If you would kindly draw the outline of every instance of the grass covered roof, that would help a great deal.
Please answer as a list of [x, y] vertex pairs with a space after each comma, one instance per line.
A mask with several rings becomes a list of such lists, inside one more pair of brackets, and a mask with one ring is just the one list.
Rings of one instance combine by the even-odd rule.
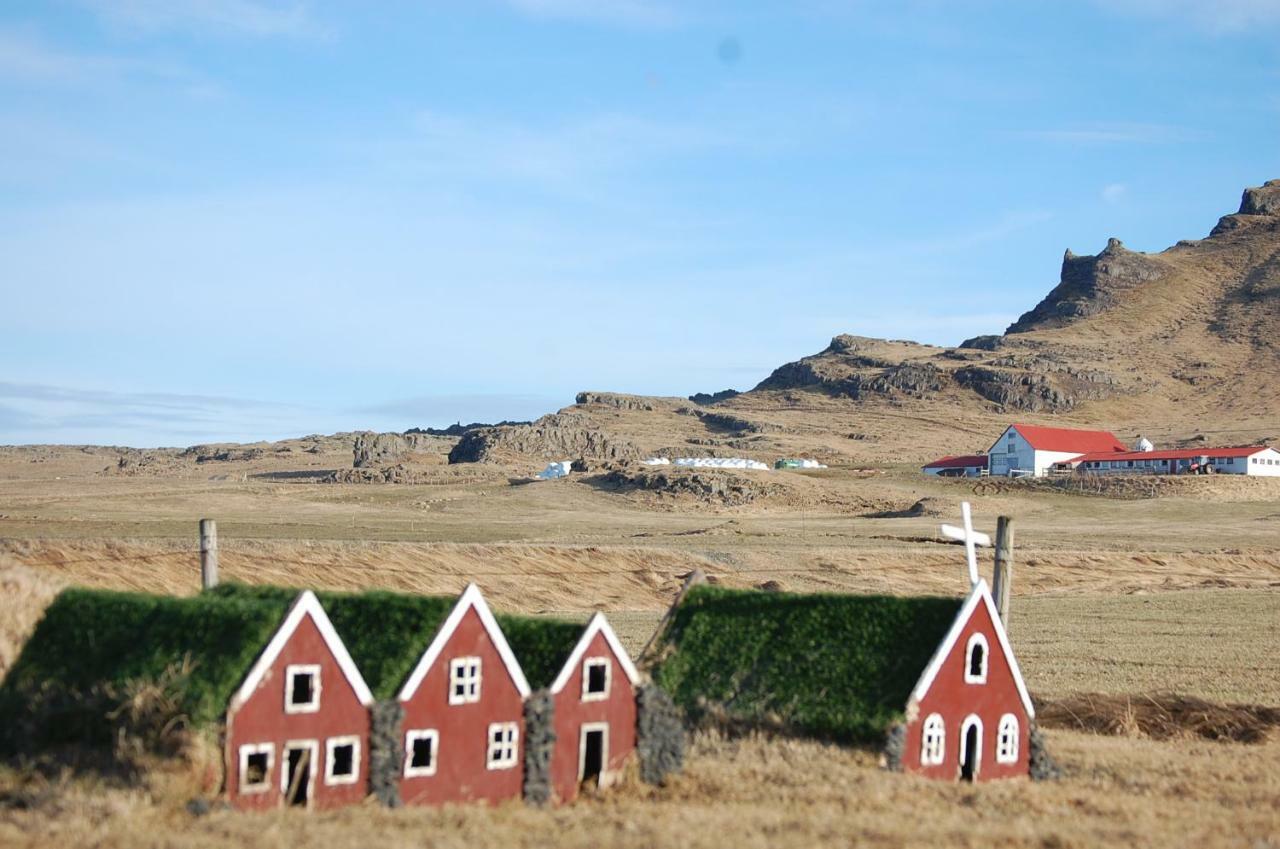
[[203, 596], [182, 598], [135, 593], [71, 588], [60, 593], [47, 610], [0, 687], [0, 738], [30, 737], [29, 743], [102, 740], [110, 736], [110, 718], [104, 714], [126, 697], [131, 684], [166, 681], [180, 711], [194, 727], [213, 723], [224, 714], [228, 700], [282, 620], [282, 606], [256, 599]]
[[693, 588], [678, 608], [664, 638], [670, 650], [655, 671], [655, 680], [682, 706], [695, 713], [712, 704], [734, 719], [770, 724], [779, 722], [794, 731], [847, 742], [877, 740], [902, 717], [910, 693], [964, 602], [960, 598], [863, 596], [824, 594], [805, 595], [703, 586]]
[[547, 618], [499, 614], [495, 616], [533, 691], [549, 687], [561, 670], [584, 631], [586, 626], [582, 624]]

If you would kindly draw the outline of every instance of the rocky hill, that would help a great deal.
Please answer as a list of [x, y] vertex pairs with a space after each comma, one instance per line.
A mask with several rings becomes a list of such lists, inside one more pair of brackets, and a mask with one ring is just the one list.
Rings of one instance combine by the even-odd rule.
[[814, 454], [838, 461], [920, 460], [947, 450], [981, 450], [1010, 418], [1109, 426], [1125, 437], [1145, 433], [1165, 442], [1234, 442], [1280, 439], [1280, 180], [1246, 190], [1238, 212], [1224, 216], [1205, 239], [1183, 241], [1155, 255], [1130, 251], [1114, 237], [1098, 255], [1065, 254], [1059, 282], [1048, 295], [1001, 334], [975, 337], [954, 348], [842, 335], [818, 353], [781, 366], [750, 391], [695, 395], [690, 401], [582, 392], [573, 406], [526, 426], [479, 429], [466, 435], [450, 455], [450, 461], [581, 456], [622, 460], [645, 454], [691, 453], [775, 457], [785, 452]]

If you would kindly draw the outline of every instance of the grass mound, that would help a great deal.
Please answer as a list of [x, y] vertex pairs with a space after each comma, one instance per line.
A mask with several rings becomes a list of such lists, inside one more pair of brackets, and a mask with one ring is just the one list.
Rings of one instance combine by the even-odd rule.
[[1255, 705], [1221, 704], [1190, 696], [1164, 693], [1137, 695], [1082, 694], [1037, 704], [1037, 719], [1042, 726], [1087, 731], [1108, 735], [1143, 737], [1159, 740], [1193, 738], [1252, 743], [1265, 741], [1274, 728], [1280, 728], [1280, 709]]
[[584, 625], [555, 619], [508, 615], [495, 616], [532, 689], [537, 690], [549, 687], [564, 665], [584, 630]]
[[902, 718], [908, 696], [959, 611], [963, 600], [946, 598], [827, 595], [805, 595], [699, 586], [686, 595], [664, 637], [669, 649], [655, 671], [655, 679], [684, 708], [695, 715], [721, 715], [724, 719], [848, 742], [867, 742], [881, 739], [888, 728]]

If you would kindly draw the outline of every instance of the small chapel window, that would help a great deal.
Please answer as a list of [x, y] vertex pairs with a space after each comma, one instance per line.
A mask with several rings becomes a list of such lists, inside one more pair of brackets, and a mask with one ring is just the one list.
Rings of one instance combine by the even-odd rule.
[[582, 697], [584, 701], [601, 700], [607, 698], [610, 687], [610, 666], [607, 658], [588, 658], [583, 664], [583, 686]]
[[965, 672], [964, 678], [966, 683], [985, 683], [987, 678], [988, 660], [988, 646], [985, 636], [980, 633], [975, 633], [970, 639], [967, 646]]
[[452, 659], [450, 666], [449, 695], [448, 700], [451, 705], [473, 703], [480, 701], [481, 675], [481, 657], [463, 657]]
[[1006, 714], [1001, 718], [998, 729], [996, 759], [998, 763], [1007, 764], [1016, 763], [1018, 758], [1019, 736], [1019, 726], [1017, 718], [1012, 714]]
[[945, 752], [945, 726], [942, 717], [936, 713], [930, 715], [925, 721], [922, 730], [921, 756], [920, 760], [922, 765], [938, 765], [943, 763]]
[[286, 713], [303, 713], [319, 711], [320, 689], [320, 667], [316, 665], [289, 665], [286, 670], [286, 678], [285, 709]]

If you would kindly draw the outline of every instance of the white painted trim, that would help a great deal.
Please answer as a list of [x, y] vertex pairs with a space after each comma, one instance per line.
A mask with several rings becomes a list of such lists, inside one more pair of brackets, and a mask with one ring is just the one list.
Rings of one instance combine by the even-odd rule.
[[[983, 684], [987, 683], [990, 660], [990, 651], [988, 642], [984, 634], [980, 632], [974, 632], [967, 641], [965, 653], [964, 680], [966, 684]], [[981, 646], [982, 652], [980, 670], [977, 674], [972, 674], [972, 652], [976, 646]]]
[[[403, 774], [407, 778], [431, 776], [436, 774], [440, 757], [439, 734], [438, 729], [413, 729], [406, 732], [405, 741], [405, 756]], [[412, 765], [414, 741], [430, 739], [432, 743], [432, 750], [431, 765], [424, 767], [416, 767]]]
[[[582, 683], [581, 702], [604, 701], [608, 699], [611, 689], [612, 665], [608, 657], [594, 656], [582, 660]], [[604, 667], [604, 690], [599, 692], [593, 692], [588, 689], [590, 680], [589, 669], [594, 666]]]
[[[325, 780], [325, 784], [329, 786], [355, 784], [359, 780], [361, 771], [361, 744], [360, 737], [355, 734], [326, 738]], [[335, 759], [334, 752], [337, 747], [350, 745], [352, 749], [352, 772], [348, 775], [339, 776], [334, 774]]]
[[[519, 722], [498, 722], [489, 724], [486, 739], [487, 746], [486, 753], [486, 770], [500, 770], [513, 768], [519, 763], [520, 747], [520, 737]], [[510, 746], [510, 757], [494, 757], [495, 750], [500, 752], [505, 750]], [[503, 741], [495, 743], [493, 734], [500, 731], [504, 736]]]
[[961, 774], [968, 754], [968, 729], [977, 726], [977, 748], [973, 772], [973, 780], [976, 781], [981, 772], [984, 730], [981, 718], [975, 714], [969, 714], [960, 726], [959, 759], [957, 763], [957, 775]]
[[374, 699], [370, 690], [314, 593], [308, 590], [301, 593], [291, 606], [283, 622], [257, 660], [230, 702], [229, 712], [233, 713], [243, 706], [254, 694], [286, 645], [305, 617], [310, 616], [330, 651], [361, 704], [367, 707], [373, 705]]
[[589, 622], [582, 635], [550, 688], [553, 695], [559, 693], [567, 684], [578, 664], [596, 635], [601, 633], [633, 688], [640, 684], [640, 675], [629, 655], [612, 629], [603, 613], [597, 612]]
[[[999, 720], [997, 735], [996, 756], [997, 763], [1004, 764], [1015, 764], [1019, 758], [1020, 729], [1017, 717], [1010, 713], [1005, 713]], [[1011, 742], [1007, 751], [1004, 745], [1006, 738]]]
[[[284, 710], [286, 714], [293, 714], [314, 713], [320, 710], [321, 689], [322, 685], [321, 676], [321, 666], [317, 664], [292, 664], [285, 667], [285, 687]], [[296, 675], [309, 675], [312, 680], [312, 701], [304, 703], [297, 703], [293, 702], [294, 692], [294, 680]]]
[[[240, 745], [238, 754], [239, 768], [237, 783], [238, 795], [253, 795], [268, 792], [273, 788], [272, 776], [274, 764], [275, 747], [273, 743], [248, 744]], [[262, 782], [246, 785], [246, 777], [248, 770], [248, 761], [250, 756], [264, 753], [268, 756]]]
[[408, 701], [414, 696], [428, 672], [441, 653], [468, 610], [474, 608], [522, 698], [527, 698], [531, 692], [528, 682], [490, 609], [475, 584], [469, 584], [462, 594], [398, 694], [398, 701]]
[[[942, 716], [936, 712], [929, 715], [922, 724], [920, 762], [922, 766], [933, 766], [940, 765], [945, 762], [946, 746], [946, 723]], [[937, 747], [931, 748], [928, 744], [931, 723], [936, 730]]]
[[979, 603], [984, 604], [988, 612], [1000, 646], [1008, 664], [1028, 718], [1035, 718], [1034, 707], [1020, 670], [985, 580], [980, 580], [965, 602], [949, 630], [920, 677], [909, 699], [908, 705], [919, 705], [927, 694], [946, 659], [950, 654]]
[[[475, 656], [463, 656], [450, 659], [449, 666], [448, 689], [448, 705], [458, 705], [476, 703], [481, 701], [483, 673], [482, 658]], [[473, 692], [457, 693], [457, 685], [461, 682], [468, 691], [473, 689], [469, 686], [474, 681]], [[468, 671], [473, 665], [475, 670], [475, 676], [459, 674]]]
[[608, 722], [591, 722], [581, 724], [579, 738], [579, 751], [577, 779], [580, 784], [585, 778], [585, 765], [586, 743], [588, 732], [597, 731], [603, 732], [602, 737], [601, 769], [598, 779], [601, 783], [605, 783], [609, 765], [609, 737], [610, 731]]
[[[319, 758], [319, 739], [302, 739], [298, 740], [287, 740], [282, 747], [280, 777], [280, 793], [283, 798], [289, 791], [288, 768], [289, 759], [288, 755], [291, 750], [309, 749], [310, 753], [307, 766], [308, 771], [307, 800], [307, 808], [311, 807], [315, 800], [315, 781], [318, 770], [317, 765]], [[288, 800], [284, 799], [287, 807]]]

